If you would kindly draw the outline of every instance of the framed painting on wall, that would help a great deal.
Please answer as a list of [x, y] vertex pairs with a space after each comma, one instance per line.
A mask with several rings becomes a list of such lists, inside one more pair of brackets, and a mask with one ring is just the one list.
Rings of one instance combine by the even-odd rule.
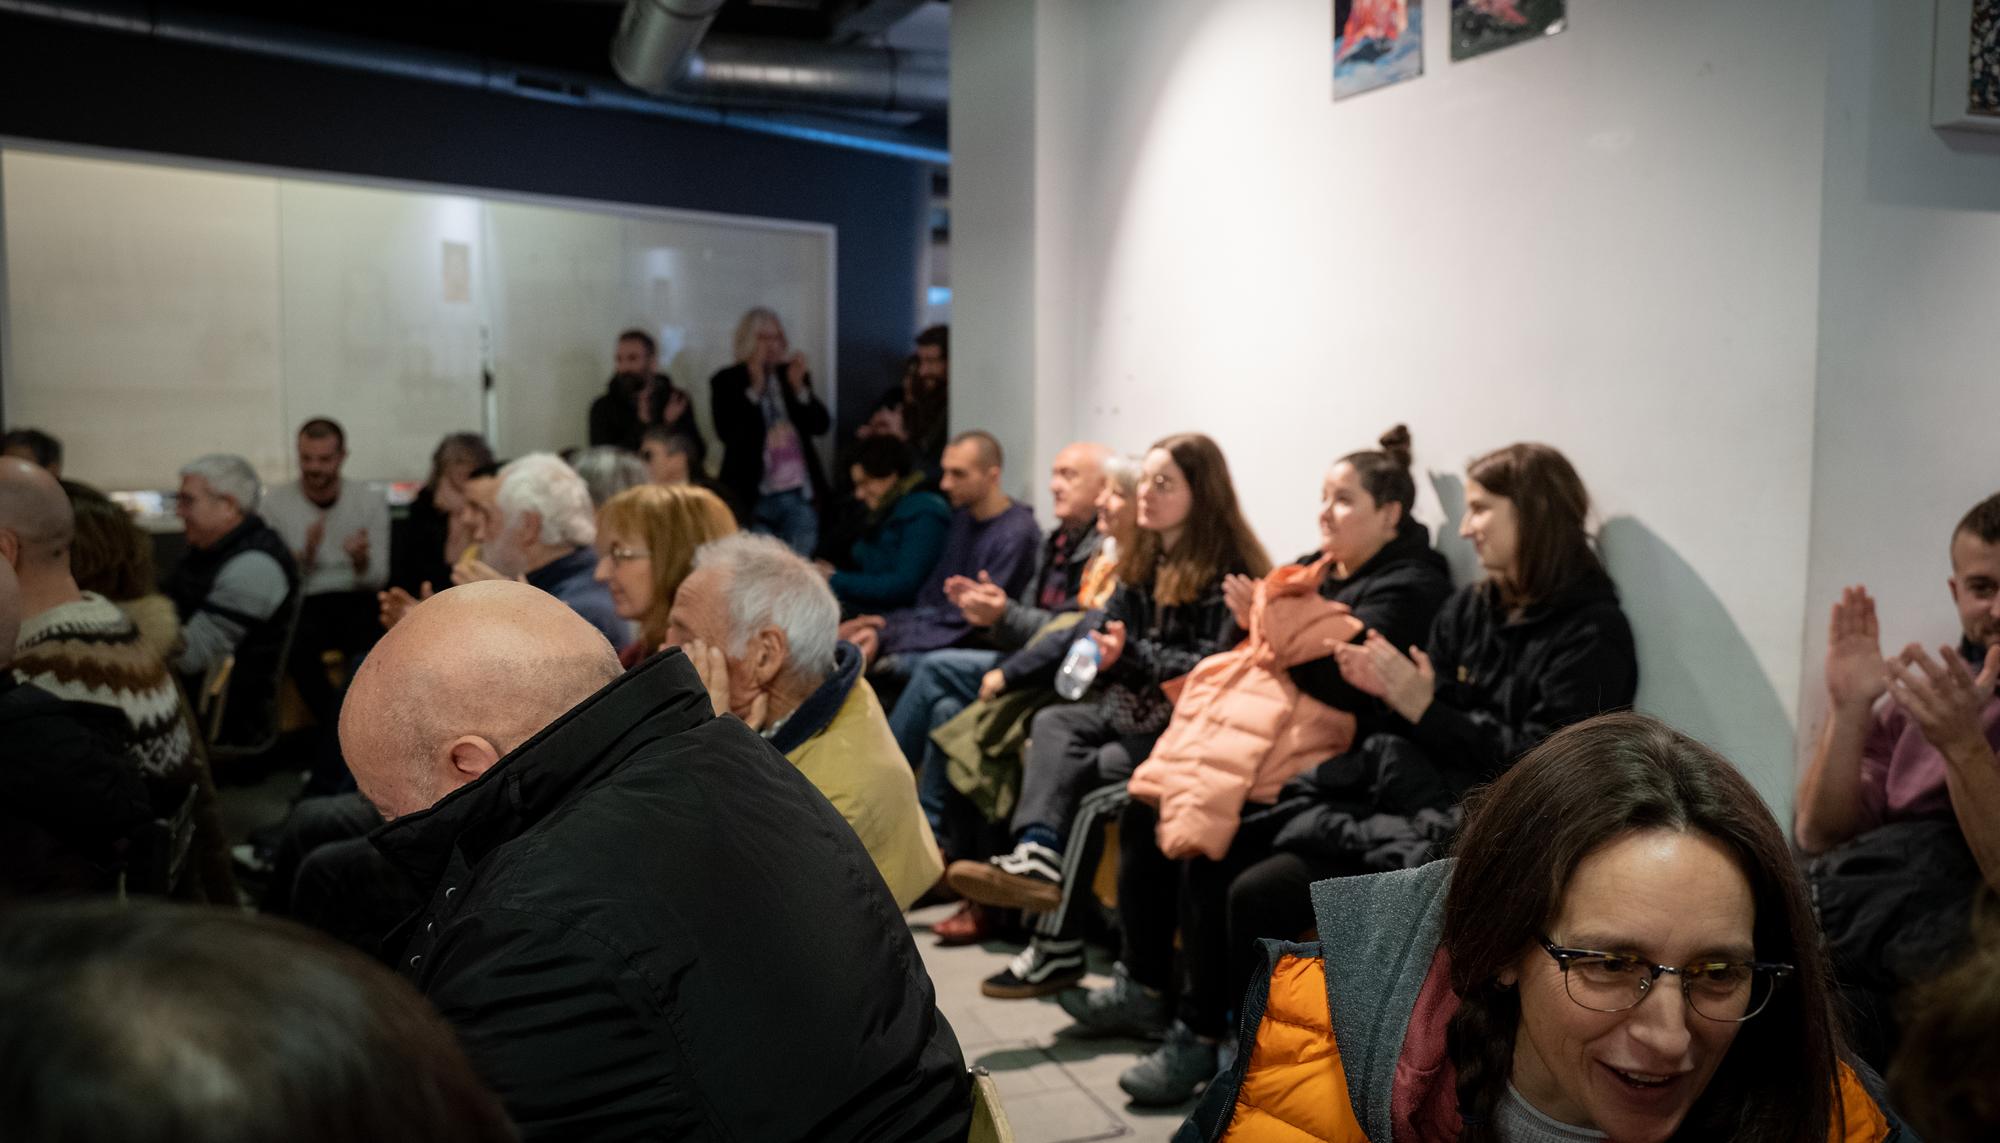
[[1932, 126], [1942, 129], [2000, 132], [2000, 0], [1937, 0]]
[[1423, 0], [1333, 0], [1333, 95], [1336, 100], [1420, 76], [1423, 70], [1422, 28]]
[[1558, 34], [1566, 29], [1566, 0], [1452, 0], [1450, 37], [1452, 60], [1464, 60], [1535, 39]]

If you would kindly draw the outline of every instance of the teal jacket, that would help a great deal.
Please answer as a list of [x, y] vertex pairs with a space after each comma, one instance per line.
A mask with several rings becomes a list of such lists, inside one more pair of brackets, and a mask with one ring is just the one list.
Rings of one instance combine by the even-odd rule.
[[952, 510], [941, 495], [927, 491], [910, 491], [899, 497], [851, 548], [854, 569], [834, 573], [828, 583], [847, 610], [880, 613], [910, 605], [942, 555]]

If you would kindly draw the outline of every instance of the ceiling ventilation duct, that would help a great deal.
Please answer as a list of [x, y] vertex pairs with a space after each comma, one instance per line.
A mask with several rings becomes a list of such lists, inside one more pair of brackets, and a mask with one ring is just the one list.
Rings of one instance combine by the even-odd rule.
[[694, 49], [671, 93], [677, 96], [738, 105], [809, 107], [850, 111], [944, 113], [949, 103], [949, 69], [943, 53], [903, 51], [883, 47], [839, 46], [792, 41], [714, 37]]
[[630, 0], [625, 9], [611, 47], [611, 62], [616, 73], [627, 84], [655, 95], [666, 95], [680, 79], [690, 57], [723, 5], [723, 0]]

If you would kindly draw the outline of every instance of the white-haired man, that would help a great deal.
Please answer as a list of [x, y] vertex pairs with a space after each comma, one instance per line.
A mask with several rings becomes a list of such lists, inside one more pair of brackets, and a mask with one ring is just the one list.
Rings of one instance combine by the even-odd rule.
[[631, 625], [618, 615], [606, 586], [593, 578], [598, 559], [590, 547], [595, 538], [594, 510], [586, 482], [554, 453], [533, 453], [508, 463], [492, 478], [469, 480], [464, 488], [472, 535], [479, 546], [477, 558], [463, 559], [453, 572], [454, 584], [494, 579], [515, 579], [541, 589], [561, 600], [607, 637], [615, 649], [631, 641]]
[[697, 551], [693, 570], [676, 592], [667, 637], [692, 659], [718, 715], [734, 713], [772, 742], [826, 797], [855, 830], [899, 906], [905, 909], [936, 883], [944, 867], [932, 833], [918, 802], [915, 783], [871, 686], [863, 677], [859, 649], [837, 639], [838, 603], [815, 568], [773, 537], [745, 534], [712, 541]]
[[251, 464], [240, 456], [210, 453], [183, 467], [175, 508], [183, 524], [188, 551], [161, 586], [174, 603], [182, 624], [182, 643], [169, 665], [185, 679], [195, 682], [229, 656], [235, 656], [222, 740], [234, 742], [261, 738], [283, 647], [292, 596], [300, 586], [294, 557], [284, 539], [257, 514], [263, 486]]

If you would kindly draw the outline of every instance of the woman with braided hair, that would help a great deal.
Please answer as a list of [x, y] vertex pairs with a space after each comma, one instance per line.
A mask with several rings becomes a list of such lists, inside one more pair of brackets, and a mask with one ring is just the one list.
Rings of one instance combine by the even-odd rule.
[[1555, 1143], [1606, 1138], [1625, 1143], [1728, 1139], [1742, 1143], [1887, 1143], [1906, 1134], [1882, 1099], [1880, 1080], [1846, 1053], [1833, 1009], [1833, 989], [1802, 880], [1777, 823], [1749, 783], [1721, 756], [1648, 716], [1602, 715], [1554, 734], [1475, 799], [1452, 859], [1405, 871], [1322, 881], [1312, 887], [1321, 941], [1314, 946], [1265, 942], [1269, 971], [1246, 997], [1238, 1057], [1182, 1128], [1179, 1140], [1323, 1139], [1408, 1143]]

